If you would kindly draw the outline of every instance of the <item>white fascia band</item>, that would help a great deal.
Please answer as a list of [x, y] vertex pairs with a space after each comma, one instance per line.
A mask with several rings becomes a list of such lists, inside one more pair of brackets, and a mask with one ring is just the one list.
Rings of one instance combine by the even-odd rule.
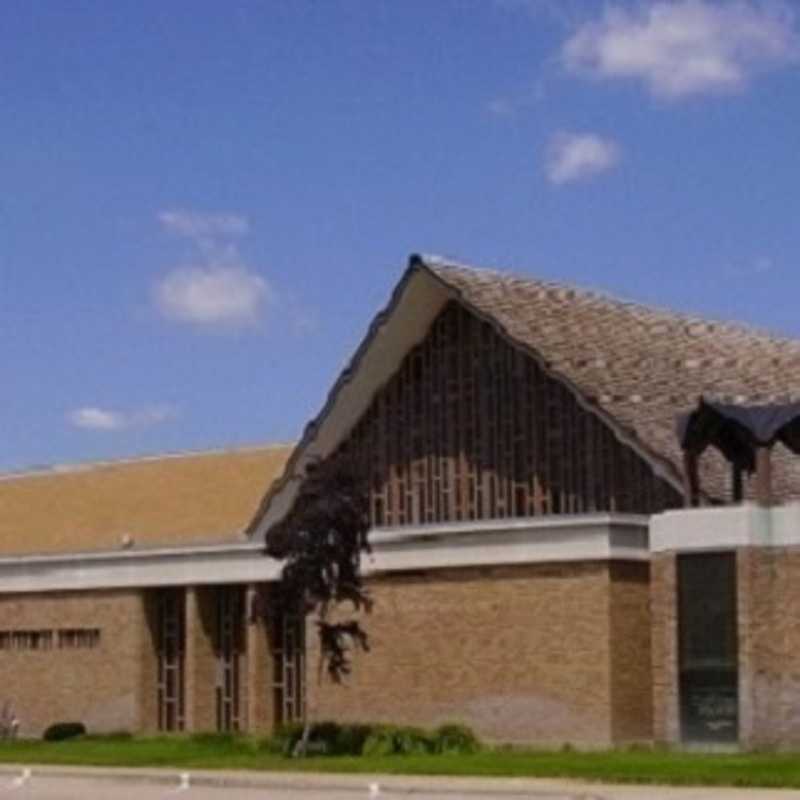
[[800, 547], [800, 503], [793, 503], [781, 506], [763, 507], [750, 502], [735, 506], [684, 509], [666, 512], [652, 517], [650, 523], [650, 540], [652, 552], [696, 552], [728, 550], [747, 547]]
[[[645, 561], [649, 559], [647, 517], [612, 514], [590, 514], [407, 527], [395, 529], [376, 529], [369, 535], [373, 550], [363, 563], [366, 574], [461, 567], [608, 560]], [[2, 558], [0, 562], [0, 593], [13, 593], [240, 583], [260, 583], [278, 580], [282, 563], [265, 555], [261, 542], [152, 550]]]

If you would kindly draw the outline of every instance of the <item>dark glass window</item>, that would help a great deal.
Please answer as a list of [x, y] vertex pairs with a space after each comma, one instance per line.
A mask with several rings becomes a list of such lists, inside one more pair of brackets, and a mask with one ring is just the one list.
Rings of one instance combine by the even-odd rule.
[[734, 552], [681, 555], [677, 558], [678, 598], [679, 677], [681, 728], [683, 741], [710, 742], [736, 742], [738, 738], [738, 650], [736, 596], [736, 561]]

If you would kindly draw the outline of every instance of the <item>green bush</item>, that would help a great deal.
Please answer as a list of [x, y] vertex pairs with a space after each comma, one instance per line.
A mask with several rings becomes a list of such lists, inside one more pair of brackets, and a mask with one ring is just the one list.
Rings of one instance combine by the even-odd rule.
[[434, 752], [434, 740], [428, 733], [421, 729], [410, 727], [386, 726], [377, 726], [363, 744], [363, 755], [370, 756], [425, 754]]
[[[361, 755], [365, 742], [372, 732], [374, 726], [359, 724], [340, 724], [329, 720], [312, 724], [308, 742], [308, 755]], [[292, 755], [303, 733], [304, 725], [297, 723], [280, 726], [274, 735], [262, 741], [259, 749], [274, 754]]]
[[[468, 727], [454, 724], [443, 725], [432, 733], [415, 727], [371, 724], [342, 724], [330, 721], [313, 723], [309, 735], [307, 755], [347, 756], [378, 756], [419, 754], [474, 753], [480, 749], [480, 742]], [[303, 725], [298, 722], [280, 726], [272, 736], [260, 742], [259, 749], [270, 754], [291, 756], [303, 733]]]
[[481, 749], [480, 741], [469, 727], [458, 724], [444, 724], [435, 730], [433, 734], [433, 740], [434, 752], [441, 754], [469, 754], [477, 752]]
[[341, 726], [339, 732], [336, 742], [335, 754], [340, 755], [350, 755], [357, 756], [362, 754], [366, 742], [375, 729], [376, 726], [368, 724], [349, 724]]
[[44, 731], [43, 738], [46, 741], [62, 741], [84, 735], [86, 734], [86, 729], [83, 723], [79, 722], [59, 722], [51, 725]]
[[284, 723], [278, 727], [272, 735], [261, 742], [260, 749], [271, 754], [291, 756], [295, 745], [302, 735], [304, 727], [302, 723]]

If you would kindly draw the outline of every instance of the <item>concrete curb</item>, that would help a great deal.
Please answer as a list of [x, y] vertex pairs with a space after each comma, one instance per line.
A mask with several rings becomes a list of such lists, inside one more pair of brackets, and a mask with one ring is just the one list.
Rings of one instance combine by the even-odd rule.
[[172, 768], [118, 768], [46, 765], [2, 764], [0, 768], [0, 775], [11, 778], [19, 776], [26, 769], [31, 770], [31, 781], [38, 776], [54, 779], [75, 779], [178, 786], [184, 774], [188, 774], [191, 786], [219, 788], [312, 791], [350, 791], [363, 790], [366, 795], [371, 784], [378, 783], [384, 795], [413, 795], [429, 792], [459, 796], [481, 796], [488, 792], [515, 797], [524, 797], [559, 800], [604, 800], [603, 796], [592, 791], [590, 786], [572, 782], [543, 779], [392, 775], [230, 771], [196, 770]]

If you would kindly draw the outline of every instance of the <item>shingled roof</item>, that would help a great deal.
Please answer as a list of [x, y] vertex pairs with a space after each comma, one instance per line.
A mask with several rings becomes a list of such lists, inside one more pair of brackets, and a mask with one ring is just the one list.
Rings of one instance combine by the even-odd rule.
[[[599, 293], [500, 272], [457, 265], [438, 258], [417, 257], [412, 268], [429, 270], [466, 304], [496, 324], [512, 340], [536, 352], [551, 371], [567, 379], [586, 399], [604, 411], [655, 456], [668, 462], [677, 476], [681, 474], [682, 460], [675, 429], [675, 414], [692, 409], [700, 396], [724, 402], [743, 404], [786, 402], [800, 398], [800, 341], [782, 338], [743, 325], [707, 320], [614, 299]], [[776, 454], [776, 495], [784, 498], [800, 496], [800, 460], [779, 448]], [[709, 495], [728, 497], [729, 470], [717, 452], [707, 452], [701, 463], [701, 484]]]
[[[468, 267], [435, 256], [414, 256], [386, 308], [375, 317], [366, 337], [334, 385], [320, 414], [308, 426], [282, 477], [267, 494], [249, 530], [262, 535], [286, 513], [306, 460], [332, 451], [409, 348], [424, 336], [431, 321], [448, 300], [457, 300], [489, 322], [512, 343], [535, 357], [551, 374], [570, 385], [581, 403], [602, 416], [622, 440], [636, 447], [674, 485], [681, 486], [682, 458], [675, 430], [676, 414], [694, 409], [700, 396], [728, 403], [769, 403], [800, 399], [800, 341], [782, 338], [739, 324], [707, 320], [616, 299], [600, 293], [498, 271]], [[776, 445], [773, 492], [777, 499], [800, 498], [800, 460]], [[730, 469], [718, 453], [709, 450], [700, 461], [701, 486], [707, 497], [729, 498]]]

